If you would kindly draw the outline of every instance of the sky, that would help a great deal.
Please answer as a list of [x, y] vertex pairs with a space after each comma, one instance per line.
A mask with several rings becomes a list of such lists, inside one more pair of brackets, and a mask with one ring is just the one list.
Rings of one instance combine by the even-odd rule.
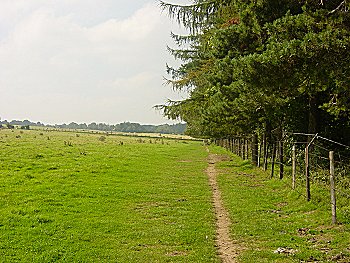
[[[169, 32], [183, 32], [160, 8], [157, 1], [145, 0], [0, 0], [0, 120], [22, 120], [26, 119], [47, 124], [57, 124], [74, 122], [83, 123], [100, 122], [114, 124], [126, 121], [150, 124], [172, 123], [152, 107], [163, 103], [168, 99], [181, 99], [187, 96], [173, 91], [170, 86], [165, 86], [163, 78], [166, 74], [165, 64], [178, 65], [167, 52], [166, 45], [173, 46]], [[186, 3], [185, 0], [172, 0], [173, 3]]]

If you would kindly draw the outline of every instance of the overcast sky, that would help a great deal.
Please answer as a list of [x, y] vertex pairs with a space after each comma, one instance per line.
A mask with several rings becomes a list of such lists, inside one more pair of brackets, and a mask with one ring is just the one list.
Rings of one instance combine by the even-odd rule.
[[[148, 0], [0, 0], [0, 118], [9, 120], [13, 119], [39, 121], [50, 124], [76, 122], [82, 123], [101, 122], [112, 124], [127, 121], [151, 124], [170, 123], [153, 109], [154, 105], [165, 102], [167, 98], [178, 99], [184, 96], [173, 92], [170, 87], [162, 85], [166, 62], [173, 62], [165, 47], [169, 43], [171, 47], [170, 31], [178, 30], [176, 24], [170, 21], [166, 14], [161, 12], [157, 1]], [[183, 3], [187, 1], [173, 0], [172, 2]]]

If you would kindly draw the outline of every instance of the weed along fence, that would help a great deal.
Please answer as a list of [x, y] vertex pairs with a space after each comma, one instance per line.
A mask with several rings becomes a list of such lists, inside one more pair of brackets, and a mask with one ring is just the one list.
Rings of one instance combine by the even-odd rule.
[[277, 177], [283, 180], [290, 188], [298, 194], [300, 198], [304, 198], [308, 201], [321, 202], [329, 202], [333, 225], [337, 220], [350, 222], [350, 147], [315, 134], [293, 133], [286, 133], [278, 139], [271, 137], [268, 141], [266, 136], [257, 137], [259, 136], [236, 137], [216, 139], [213, 141], [217, 145], [223, 147], [235, 154], [246, 160], [251, 160], [252, 164], [266, 171], [269, 170], [270, 178]]

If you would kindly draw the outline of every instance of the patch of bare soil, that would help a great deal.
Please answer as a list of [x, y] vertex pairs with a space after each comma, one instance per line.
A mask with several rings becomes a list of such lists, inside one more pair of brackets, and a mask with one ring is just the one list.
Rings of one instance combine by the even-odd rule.
[[237, 258], [241, 249], [240, 245], [232, 240], [230, 236], [230, 230], [231, 222], [228, 213], [223, 204], [220, 191], [218, 187], [217, 178], [218, 173], [214, 166], [218, 162], [228, 160], [227, 156], [223, 156], [214, 154], [209, 154], [208, 161], [208, 167], [206, 171], [208, 175], [210, 185], [212, 189], [213, 197], [213, 203], [215, 211], [216, 216], [216, 220], [217, 234], [216, 243], [218, 250], [219, 257], [220, 257], [222, 262], [227, 263], [232, 263], [237, 262]]

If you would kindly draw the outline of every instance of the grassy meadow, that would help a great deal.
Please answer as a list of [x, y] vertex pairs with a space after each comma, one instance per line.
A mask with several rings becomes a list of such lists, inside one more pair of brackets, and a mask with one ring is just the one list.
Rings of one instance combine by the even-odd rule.
[[[212, 195], [205, 170], [208, 164], [206, 148], [198, 141], [124, 136], [95, 133], [84, 133], [35, 130], [0, 130], [0, 262], [219, 262], [215, 242], [215, 217], [211, 199]], [[226, 207], [232, 220], [231, 235], [239, 244], [240, 255], [239, 262], [350, 262], [350, 218], [339, 213], [339, 224], [332, 226], [327, 189], [313, 185], [311, 202], [306, 202], [300, 188], [292, 192], [288, 179], [270, 179], [269, 173], [252, 167], [250, 163], [216, 146], [209, 146], [211, 152], [230, 156], [230, 161], [224, 161], [217, 164], [219, 186]], [[281, 253], [273, 253], [279, 248], [286, 249]]]
[[0, 130], [0, 262], [218, 262], [215, 246], [215, 220], [211, 203], [211, 195], [207, 177], [205, 173], [207, 153], [200, 142], [147, 138], [137, 138], [83, 133], [31, 130]]

